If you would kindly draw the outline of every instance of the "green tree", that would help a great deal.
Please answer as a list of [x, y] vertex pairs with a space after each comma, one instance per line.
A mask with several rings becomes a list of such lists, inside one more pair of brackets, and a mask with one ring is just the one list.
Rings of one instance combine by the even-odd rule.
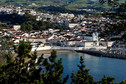
[[45, 59], [43, 63], [44, 67], [45, 65], [46, 71], [43, 75], [42, 75], [44, 83], [47, 84], [62, 84], [66, 83], [66, 82], [68, 78], [68, 76], [66, 77], [62, 80], [63, 67], [62, 63], [62, 59], [61, 58], [57, 61], [59, 62], [56, 62], [56, 56], [57, 58], [56, 52], [54, 49], [51, 53], [51, 57], [50, 55], [49, 59]]
[[26, 12], [24, 16], [26, 21], [36, 21], [36, 16], [34, 16]]
[[1, 44], [0, 49], [0, 65], [2, 65], [6, 63], [7, 61], [8, 55], [11, 56], [12, 54], [12, 50], [9, 48], [14, 45], [13, 44], [13, 43], [10, 38], [2, 37], [0, 37], [0, 46]]
[[72, 80], [71, 84], [93, 84], [94, 82], [93, 83], [93, 78], [90, 74], [89, 76], [89, 69], [85, 68], [87, 69], [84, 69], [85, 67], [84, 63], [83, 65], [84, 62], [82, 56], [80, 58], [80, 65], [78, 65], [79, 69], [76, 75], [73, 71], [72, 73], [71, 80]]
[[[62, 59], [59, 59], [57, 63], [56, 60], [56, 56], [57, 58], [56, 51], [53, 50], [51, 53], [51, 55], [48, 59], [44, 59], [42, 54], [39, 58], [36, 51], [32, 54], [30, 54], [31, 48], [31, 46], [29, 42], [20, 41], [17, 52], [18, 56], [15, 57], [15, 59], [13, 59], [8, 56], [6, 65], [0, 66], [0, 83], [3, 84], [10, 84], [8, 83], [17, 84], [31, 83], [36, 84], [62, 84], [66, 83], [66, 82], [68, 78], [68, 76], [62, 80], [63, 67], [62, 63]], [[41, 68], [43, 67], [45, 66], [45, 68], [44, 70]], [[41, 72], [43, 71], [44, 71], [45, 72]]]
[[[42, 54], [39, 58], [36, 51], [32, 54], [30, 54], [31, 48], [31, 46], [29, 42], [20, 41], [17, 52], [18, 56], [17, 56], [13, 59], [10, 53], [6, 55], [7, 59], [7, 63], [3, 64], [5, 65], [0, 66], [0, 84], [11, 84], [9, 83], [16, 84], [51, 84], [63, 84], [67, 82], [68, 76], [67, 76], [64, 78], [62, 78], [63, 68], [62, 61], [61, 57], [57, 62], [56, 60], [57, 54], [56, 56], [56, 52], [54, 49], [51, 53], [51, 56], [48, 58], [43, 58], [43, 56]], [[76, 75], [73, 71], [71, 78], [72, 81], [71, 84], [114, 84], [114, 78], [112, 77], [108, 77], [104, 76], [101, 81], [97, 82], [95, 82], [94, 83], [93, 78], [89, 73], [89, 69], [84, 69], [85, 67], [84, 62], [82, 56], [80, 58], [80, 64], [78, 65], [79, 69]], [[121, 84], [126, 84], [126, 80], [125, 80], [121, 82], [119, 83]], [[118, 82], [117, 84], [119, 84]]]
[[126, 84], [126, 80], [124, 80], [119, 83], [121, 84]]
[[113, 77], [106, 77], [105, 74], [100, 82], [100, 84], [114, 84], [114, 82], [115, 78]]
[[[38, 83], [42, 82], [42, 78], [41, 80], [42, 77], [40, 76], [41, 68], [36, 68], [42, 61], [42, 56], [39, 58], [37, 62], [36, 61], [37, 57], [37, 53], [35, 52], [31, 55], [30, 56], [31, 46], [29, 42], [27, 42], [22, 41], [19, 43], [18, 52], [18, 56], [14, 58], [16, 59], [8, 58], [7, 60], [7, 64], [4, 65], [0, 67], [0, 83], [3, 84], [7, 84], [11, 83], [14, 84], [29, 83]], [[27, 60], [29, 59], [30, 61]]]
[[126, 2], [126, 1], [118, 0], [100, 0], [98, 1], [102, 4], [106, 3], [110, 6], [114, 8], [125, 8]]

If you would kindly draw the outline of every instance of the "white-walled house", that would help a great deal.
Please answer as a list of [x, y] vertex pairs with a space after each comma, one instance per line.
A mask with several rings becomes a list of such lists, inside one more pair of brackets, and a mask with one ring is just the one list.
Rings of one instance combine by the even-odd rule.
[[100, 40], [99, 45], [104, 46], [111, 47], [113, 45], [114, 41], [101, 41]]
[[50, 32], [47, 30], [43, 30], [42, 33], [44, 34], [48, 34]]
[[69, 28], [73, 28], [79, 25], [78, 23], [69, 23]]
[[30, 37], [28, 40], [31, 42], [39, 42], [46, 43], [46, 39], [44, 38], [40, 38]]
[[80, 40], [69, 40], [65, 41], [61, 41], [61, 45], [64, 46], [80, 46]]
[[21, 36], [29, 37], [30, 35], [27, 33], [25, 33]]
[[77, 41], [71, 41], [73, 40], [69, 41], [66, 41], [66, 46], [75, 46], [76, 42]]
[[74, 14], [62, 13], [59, 15], [63, 17], [68, 17], [72, 18], [75, 17]]
[[81, 38], [88, 41], [98, 41], [98, 33], [96, 32], [94, 33], [91, 34], [93, 35], [81, 35], [80, 38]]
[[19, 43], [20, 41], [21, 40], [18, 39], [14, 40], [14, 43]]
[[13, 29], [17, 31], [21, 29], [21, 26], [19, 25], [13, 25]]
[[96, 43], [98, 42], [95, 41], [84, 41], [80, 43], [80, 46], [85, 47], [93, 47], [97, 45]]
[[57, 44], [59, 40], [60, 39], [54, 38], [52, 39], [51, 39], [48, 41], [52, 44]]
[[53, 39], [54, 37], [54, 35], [51, 35], [47, 37], [47, 40]]

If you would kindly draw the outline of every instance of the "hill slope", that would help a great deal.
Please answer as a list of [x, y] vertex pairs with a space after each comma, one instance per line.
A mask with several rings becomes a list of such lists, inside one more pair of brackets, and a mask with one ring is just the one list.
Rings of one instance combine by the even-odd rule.
[[62, 5], [68, 9], [72, 9], [83, 8], [97, 8], [97, 9], [109, 7], [105, 5], [104, 6], [99, 4], [101, 3], [98, 2], [98, 0], [91, 0], [93, 1], [89, 0], [0, 0], [0, 4], [3, 5], [10, 4], [19, 5], [23, 5], [21, 4], [26, 5], [28, 5], [32, 3], [35, 3], [41, 5]]

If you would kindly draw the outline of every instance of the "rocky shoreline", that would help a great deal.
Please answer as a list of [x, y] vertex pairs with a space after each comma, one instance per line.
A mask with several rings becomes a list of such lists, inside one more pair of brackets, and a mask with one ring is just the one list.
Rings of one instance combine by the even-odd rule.
[[105, 52], [93, 50], [84, 50], [80, 51], [76, 51], [78, 52], [85, 53], [96, 56], [101, 57], [115, 58], [120, 59], [126, 59], [126, 54], [115, 53], [111, 52]]

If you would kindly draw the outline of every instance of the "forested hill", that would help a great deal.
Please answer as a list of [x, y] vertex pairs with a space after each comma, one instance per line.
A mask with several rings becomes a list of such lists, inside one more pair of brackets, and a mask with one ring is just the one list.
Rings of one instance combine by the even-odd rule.
[[0, 5], [12, 4], [17, 5], [30, 5], [31, 3], [35, 3], [41, 5], [61, 5], [68, 9], [84, 8], [101, 8], [102, 7], [103, 8], [107, 6], [103, 6], [99, 4], [98, 0], [0, 0]]
[[[106, 8], [104, 9], [108, 9], [109, 8], [106, 4], [102, 5], [99, 3], [99, 0], [0, 0], [0, 5], [12, 4], [17, 5], [30, 5], [31, 3], [35, 3], [41, 5], [61, 5], [68, 9], [72, 9], [85, 8], [94, 8], [98, 10]], [[126, 0], [120, 0], [122, 2]]]
[[87, 4], [92, 2], [89, 0], [0, 0], [0, 3], [9, 3], [16, 4], [20, 4], [24, 3], [29, 2], [28, 4], [33, 3], [46, 4], [44, 5], [57, 4], [61, 5], [65, 4], [69, 5], [70, 4], [81, 4], [79, 3]]

